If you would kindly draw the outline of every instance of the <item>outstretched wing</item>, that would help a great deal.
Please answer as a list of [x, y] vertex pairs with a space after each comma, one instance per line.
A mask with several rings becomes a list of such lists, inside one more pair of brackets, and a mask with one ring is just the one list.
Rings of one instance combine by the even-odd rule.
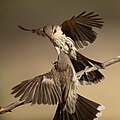
[[74, 15], [70, 20], [67, 20], [61, 24], [61, 28], [63, 32], [66, 36], [71, 38], [74, 41], [77, 48], [81, 48], [85, 46], [88, 46], [88, 43], [93, 43], [95, 41], [96, 37], [96, 32], [92, 30], [94, 29], [91, 28], [95, 27], [98, 28], [102, 28], [104, 21], [103, 23], [103, 19], [98, 17], [99, 16], [98, 14], [94, 14], [94, 12], [85, 13], [87, 12], [85, 11], [83, 12], [79, 15], [75, 17]]
[[10, 94], [15, 94], [15, 97], [20, 97], [19, 101], [24, 101], [26, 103], [39, 104], [43, 103], [44, 104], [56, 104], [61, 101], [61, 89], [59, 84], [59, 80], [56, 79], [60, 79], [52, 73], [54, 72], [52, 71], [50, 71], [50, 72], [43, 75], [38, 76], [32, 79], [26, 80], [24, 81], [12, 88], [12, 93]]

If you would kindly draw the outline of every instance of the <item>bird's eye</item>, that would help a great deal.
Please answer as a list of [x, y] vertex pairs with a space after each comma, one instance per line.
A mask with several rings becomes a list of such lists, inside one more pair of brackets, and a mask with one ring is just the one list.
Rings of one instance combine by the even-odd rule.
[[53, 32], [53, 34], [56, 33], [56, 29], [54, 29]]
[[52, 25], [52, 28], [53, 34], [56, 33], [56, 26]]

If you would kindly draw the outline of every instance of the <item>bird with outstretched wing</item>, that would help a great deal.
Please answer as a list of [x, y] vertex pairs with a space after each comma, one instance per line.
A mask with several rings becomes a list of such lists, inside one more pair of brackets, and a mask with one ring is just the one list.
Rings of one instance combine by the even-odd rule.
[[33, 104], [46, 104], [53, 105], [58, 104], [58, 106], [54, 117], [53, 120], [94, 120], [101, 116], [102, 114], [100, 111], [104, 109], [104, 106], [102, 105], [87, 99], [77, 94], [76, 90], [78, 86], [78, 82], [79, 83], [72, 65], [71, 61], [68, 56], [68, 55], [61, 51], [58, 57], [57, 63], [56, 61], [54, 64], [54, 65], [50, 71], [42, 75], [37, 76], [31, 79], [30, 79], [23, 81], [19, 84], [12, 88], [12, 93], [10, 94], [15, 94], [15, 97], [20, 97], [19, 100], [24, 102], [24, 104], [30, 103]]
[[[88, 58], [79, 53], [79, 48], [84, 48], [84, 47], [89, 45], [89, 44], [94, 42], [96, 38], [97, 34], [94, 30], [94, 28], [102, 28], [103, 24], [104, 23], [102, 18], [99, 17], [99, 15], [92, 12], [86, 13], [85, 11], [83, 12], [77, 16], [74, 16], [70, 19], [63, 22], [62, 24], [58, 25], [48, 25], [42, 28], [34, 29], [27, 29], [21, 26], [18, 27], [22, 29], [22, 30], [29, 31], [30, 31], [37, 34], [38, 35], [40, 35], [44, 37], [47, 36], [53, 44], [59, 56], [60, 50], [60, 49], [67, 54], [70, 58], [76, 72], [78, 72], [85, 69], [86, 67], [90, 67], [94, 66], [99, 68], [103, 68], [102, 64], [101, 63], [94, 60]], [[81, 81], [81, 84], [88, 84], [92, 82], [97, 83], [104, 78], [104, 77], [101, 72], [100, 72], [97, 70], [90, 72], [87, 74], [83, 74], [83, 76], [79, 78], [79, 81]]]

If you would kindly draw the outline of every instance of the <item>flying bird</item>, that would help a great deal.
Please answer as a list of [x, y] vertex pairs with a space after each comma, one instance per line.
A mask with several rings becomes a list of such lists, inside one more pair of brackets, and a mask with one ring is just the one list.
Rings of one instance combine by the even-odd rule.
[[61, 50], [56, 63], [55, 63], [50, 71], [42, 75], [39, 75], [31, 79], [25, 80], [23, 81], [19, 84], [12, 88], [12, 93], [10, 94], [15, 94], [15, 97], [20, 97], [19, 100], [24, 102], [24, 104], [30, 103], [34, 105], [35, 104], [45, 104], [54, 105], [58, 104], [58, 106], [54, 117], [53, 120], [97, 120], [102, 115], [101, 110], [103, 110], [105, 107], [102, 105], [92, 101], [86, 98], [81, 96], [82, 95], [77, 94], [76, 90], [79, 82], [75, 74], [74, 75], [75, 72], [73, 68], [71, 61], [67, 54], [62, 51]]
[[[94, 60], [88, 58], [79, 53], [79, 49], [89, 45], [89, 44], [94, 42], [96, 38], [97, 34], [93, 29], [96, 28], [102, 28], [103, 24], [104, 23], [102, 18], [100, 18], [98, 14], [94, 14], [94, 12], [85, 13], [87, 12], [85, 11], [83, 12], [77, 16], [74, 16], [70, 19], [63, 22], [62, 24], [58, 25], [46, 25], [45, 27], [36, 29], [27, 29], [19, 25], [19, 28], [26, 31], [30, 31], [33, 33], [35, 33], [44, 37], [47, 36], [53, 44], [59, 56], [60, 52], [60, 49], [65, 52], [69, 56], [72, 63], [76, 72], [86, 69], [87, 66], [88, 68], [94, 66], [102, 69], [103, 67], [101, 63]], [[101, 81], [104, 77], [100, 71], [96, 70], [88, 73], [86, 74], [85, 72], [79, 79], [81, 82], [81, 84], [97, 83]]]

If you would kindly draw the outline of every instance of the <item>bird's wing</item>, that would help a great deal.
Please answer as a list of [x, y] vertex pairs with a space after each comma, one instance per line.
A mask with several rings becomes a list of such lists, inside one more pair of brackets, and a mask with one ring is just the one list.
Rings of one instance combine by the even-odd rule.
[[61, 90], [59, 82], [59, 77], [58, 79], [54, 72], [55, 71], [51, 71], [43, 75], [37, 76], [35, 78], [27, 80], [24, 81], [12, 88], [12, 93], [10, 94], [15, 94], [15, 97], [20, 97], [19, 101], [24, 101], [26, 103], [39, 104], [43, 103], [44, 104], [56, 104], [61, 101]]
[[79, 15], [75, 17], [74, 15], [70, 20], [68, 20], [64, 21], [61, 25], [61, 28], [63, 32], [66, 36], [71, 38], [74, 41], [77, 48], [81, 48], [85, 46], [88, 46], [88, 43], [93, 43], [95, 41], [97, 33], [96, 35], [96, 32], [91, 28], [95, 27], [98, 28], [102, 28], [104, 21], [103, 23], [103, 19], [98, 17], [99, 16], [98, 14], [94, 14], [94, 12], [92, 12], [86, 13], [85, 11], [83, 12]]

